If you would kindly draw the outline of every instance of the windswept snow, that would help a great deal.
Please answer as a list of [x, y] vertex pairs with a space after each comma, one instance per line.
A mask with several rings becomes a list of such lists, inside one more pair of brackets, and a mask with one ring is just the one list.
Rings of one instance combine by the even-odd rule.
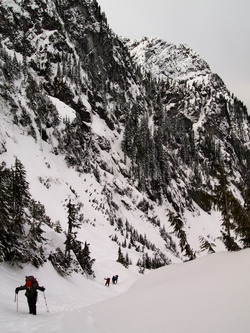
[[[49, 264], [35, 272], [34, 268], [26, 267], [22, 270], [10, 267], [5, 264], [0, 266], [0, 282], [2, 287], [0, 291], [0, 326], [3, 333], [11, 332], [26, 333], [33, 332], [88, 333], [109, 333], [114, 332], [125, 333], [153, 333], [245, 333], [249, 333], [250, 279], [250, 248], [239, 252], [231, 253], [223, 252], [211, 255], [182, 264], [176, 264], [158, 269], [140, 278], [129, 270], [124, 269], [120, 272], [118, 284], [105, 287], [103, 277], [99, 274], [95, 280], [88, 280], [80, 275], [64, 278], [58, 276]], [[20, 292], [18, 296], [18, 313], [17, 305], [14, 301], [14, 290], [16, 286], [21, 285], [26, 274], [35, 274], [41, 285], [45, 285], [46, 289], [45, 295], [49, 311], [48, 313], [43, 295], [39, 292], [38, 315], [34, 316], [27, 313], [27, 306], [24, 294]]]

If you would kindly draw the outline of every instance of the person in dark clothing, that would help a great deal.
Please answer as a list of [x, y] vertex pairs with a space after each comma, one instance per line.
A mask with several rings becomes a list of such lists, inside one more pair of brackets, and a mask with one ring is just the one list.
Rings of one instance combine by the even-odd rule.
[[37, 294], [38, 296], [37, 290], [44, 291], [45, 291], [45, 289], [44, 287], [40, 287], [37, 282], [35, 282], [27, 281], [25, 285], [18, 287], [15, 290], [16, 295], [21, 290], [26, 290], [25, 295], [27, 298], [27, 300], [29, 308], [29, 313], [35, 315], [36, 315], [36, 310]]
[[116, 275], [112, 277], [112, 282], [113, 284], [117, 284], [118, 280], [118, 275]]
[[105, 286], [108, 286], [109, 288], [110, 282], [110, 278], [105, 278], [106, 281]]

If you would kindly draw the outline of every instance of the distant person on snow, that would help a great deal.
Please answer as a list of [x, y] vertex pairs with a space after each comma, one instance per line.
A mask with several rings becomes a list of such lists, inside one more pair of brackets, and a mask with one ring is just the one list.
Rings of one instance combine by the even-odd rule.
[[106, 281], [105, 286], [108, 286], [109, 288], [110, 282], [110, 278], [105, 278]]
[[16, 295], [21, 290], [26, 290], [25, 295], [27, 298], [27, 300], [29, 308], [29, 313], [35, 315], [36, 315], [36, 310], [37, 294], [38, 296], [37, 290], [44, 291], [45, 291], [45, 288], [42, 286], [41, 288], [38, 284], [37, 280], [32, 276], [28, 277], [26, 277], [26, 281], [25, 285], [18, 287], [15, 290]]
[[112, 277], [112, 283], [115, 284], [118, 282], [118, 275], [116, 275]]

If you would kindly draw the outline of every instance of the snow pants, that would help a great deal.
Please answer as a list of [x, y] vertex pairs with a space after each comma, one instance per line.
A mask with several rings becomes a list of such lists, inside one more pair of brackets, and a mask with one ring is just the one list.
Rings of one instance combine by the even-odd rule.
[[29, 308], [29, 313], [32, 314], [36, 315], [36, 307], [37, 297], [37, 293], [34, 294], [34, 295], [27, 297], [27, 300]]

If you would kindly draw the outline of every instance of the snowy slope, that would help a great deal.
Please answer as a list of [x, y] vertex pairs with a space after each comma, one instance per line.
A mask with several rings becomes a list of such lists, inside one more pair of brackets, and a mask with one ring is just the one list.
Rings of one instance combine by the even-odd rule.
[[[121, 271], [118, 284], [105, 287], [103, 281], [100, 277], [94, 281], [84, 279], [76, 275], [68, 279], [64, 279], [58, 276], [48, 263], [44, 269], [35, 270], [27, 267], [22, 270], [11, 268], [5, 264], [0, 266], [0, 282], [2, 287], [0, 291], [0, 318], [1, 332], [6, 333], [10, 332], [29, 333], [59, 332], [64, 333], [72, 332], [101, 333], [115, 332], [174, 333], [249, 333], [249, 317], [250, 295], [249, 283], [250, 275], [250, 249], [234, 253], [219, 253], [211, 255], [182, 264], [173, 265], [159, 269], [140, 278], [136, 277], [128, 270]], [[47, 287], [45, 294], [49, 312], [48, 312], [41, 292], [39, 296], [37, 317], [28, 314], [26, 301], [24, 295], [20, 292], [18, 298], [18, 313], [14, 297], [14, 288], [22, 282], [25, 274], [35, 274], [39, 281]]]
[[[63, 230], [67, 230], [67, 203], [69, 199], [76, 203], [81, 202], [83, 206], [81, 211], [84, 215], [84, 222], [78, 233], [78, 240], [90, 242], [91, 257], [96, 259], [93, 269], [97, 273], [110, 262], [119, 267], [121, 265], [116, 263], [118, 247], [116, 243], [110, 240], [111, 236], [117, 235], [120, 242], [124, 241], [124, 236], [119, 235], [117, 229], [110, 225], [109, 216], [105, 211], [109, 199], [103, 191], [104, 182], [124, 192], [128, 187], [121, 174], [116, 173], [114, 176], [106, 173], [100, 185], [92, 174], [80, 174], [67, 166], [62, 155], [52, 154], [50, 145], [41, 140], [38, 145], [33, 138], [21, 134], [14, 126], [4, 126], [7, 134], [6, 143], [7, 151], [0, 156], [0, 161], [4, 160], [9, 168], [14, 162], [14, 156], [21, 160], [25, 167], [32, 197], [44, 205], [47, 214], [53, 222], [59, 221]], [[146, 223], [148, 216], [157, 216], [168, 232], [172, 233], [172, 228], [166, 219], [166, 207], [154, 205], [146, 215], [135, 207], [144, 197], [131, 186], [130, 190], [132, 195], [128, 196], [120, 195], [116, 191], [112, 198], [120, 205], [116, 210], [116, 215], [129, 222], [142, 235], [146, 234], [148, 239], [162, 251], [167, 251], [168, 258], [174, 263], [181, 262], [180, 258], [166, 249], [166, 242], [158, 235], [158, 228], [151, 224]], [[219, 212], [213, 211], [209, 213], [201, 211], [197, 215], [186, 211], [187, 224], [186, 229], [188, 239], [199, 256], [207, 253], [200, 250], [199, 235], [210, 235], [211, 240], [216, 244], [217, 251], [222, 251], [226, 249], [219, 240], [220, 232], [220, 222], [221, 216]], [[45, 234], [47, 240], [47, 253], [58, 247], [64, 248], [65, 235], [56, 233], [46, 227]], [[139, 270], [136, 264], [141, 254], [131, 249], [122, 249], [123, 253], [128, 253], [133, 265], [132, 270]], [[103, 130], [103, 124], [98, 117], [95, 121], [95, 131], [101, 134]], [[110, 155], [102, 157], [104, 162], [109, 163]], [[122, 202], [127, 202], [130, 208], [128, 211]], [[173, 233], [171, 238], [175, 239]]]

